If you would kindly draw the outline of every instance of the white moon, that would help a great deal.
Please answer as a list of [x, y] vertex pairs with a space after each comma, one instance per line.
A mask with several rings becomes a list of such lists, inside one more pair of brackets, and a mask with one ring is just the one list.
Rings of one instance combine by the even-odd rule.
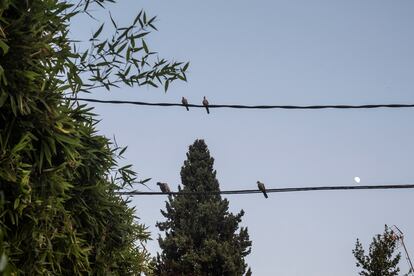
[[361, 179], [358, 177], [354, 177], [354, 181], [357, 183], [360, 183]]

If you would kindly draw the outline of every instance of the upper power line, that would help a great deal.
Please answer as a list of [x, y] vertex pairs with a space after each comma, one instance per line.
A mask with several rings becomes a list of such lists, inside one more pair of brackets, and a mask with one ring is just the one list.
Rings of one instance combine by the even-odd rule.
[[[302, 109], [306, 110], [308, 109], [312, 110], [321, 109], [364, 109], [387, 108], [413, 108], [414, 104], [377, 104], [355, 105], [247, 105], [225, 104], [209, 104], [207, 108], [221, 108], [244, 109]], [[194, 104], [190, 104], [186, 105], [181, 103], [155, 103], [135, 101], [113, 100], [103, 100], [88, 98], [77, 98], [69, 97], [65, 99], [71, 100], [75, 100], [89, 102], [111, 104], [127, 104], [145, 106], [172, 107], [179, 107], [200, 108], [206, 108], [205, 105]]]
[[[370, 185], [348, 186], [327, 186], [305, 187], [283, 188], [278, 188], [266, 189], [267, 194], [268, 193], [297, 192], [316, 191], [327, 191], [350, 190], [374, 190], [397, 189], [414, 189], [414, 184], [391, 184], [389, 185]], [[227, 194], [246, 194], [261, 193], [263, 192], [255, 188], [254, 190], [237, 190], [201, 192], [186, 192], [182, 191], [178, 192], [145, 192], [137, 191], [121, 192], [117, 192], [117, 194], [124, 195], [132, 195], [130, 196], [139, 195], [195, 195], [204, 194], [208, 195]]]

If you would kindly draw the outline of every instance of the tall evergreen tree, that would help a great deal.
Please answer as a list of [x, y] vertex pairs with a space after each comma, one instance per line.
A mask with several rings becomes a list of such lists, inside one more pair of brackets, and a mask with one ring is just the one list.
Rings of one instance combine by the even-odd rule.
[[397, 276], [400, 270], [398, 266], [401, 257], [401, 253], [396, 254], [397, 240], [396, 236], [392, 230], [386, 226], [383, 235], [378, 234], [374, 237], [372, 242], [370, 245], [368, 255], [365, 255], [365, 251], [358, 238], [353, 253], [357, 261], [356, 266], [362, 268], [358, 275], [369, 276]]
[[[189, 148], [187, 158], [181, 170], [181, 178], [183, 187], [177, 196], [170, 196], [166, 205], [166, 211], [161, 211], [166, 221], [157, 223], [158, 228], [165, 233], [165, 238], [159, 237], [159, 242], [162, 252], [157, 257], [157, 275], [243, 275], [246, 271], [247, 265], [244, 258], [252, 251], [247, 228], [241, 227], [239, 231], [239, 224], [244, 213], [242, 209], [236, 216], [228, 211], [230, 201], [221, 198], [219, 183], [216, 177], [216, 172], [213, 168], [214, 159], [210, 155], [206, 143], [202, 140], [196, 140]], [[197, 194], [184, 194], [187, 192], [194, 192]]]

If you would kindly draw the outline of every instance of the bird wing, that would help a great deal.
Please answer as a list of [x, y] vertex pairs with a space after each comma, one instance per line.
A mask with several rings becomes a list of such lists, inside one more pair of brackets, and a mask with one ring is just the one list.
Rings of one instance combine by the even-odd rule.
[[264, 183], [260, 183], [259, 181], [258, 186], [259, 190], [264, 191], [266, 190], [265, 187]]
[[171, 192], [171, 191], [167, 183], [164, 184], [165, 186], [164, 185], [165, 189], [166, 194], [168, 191], [168, 193]]
[[161, 183], [160, 188], [163, 193], [167, 192], [165, 191], [165, 187], [163, 183]]

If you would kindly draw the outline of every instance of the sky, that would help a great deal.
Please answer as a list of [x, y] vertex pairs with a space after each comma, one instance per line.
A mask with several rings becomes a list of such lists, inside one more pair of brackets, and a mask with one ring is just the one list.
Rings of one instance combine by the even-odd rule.
[[[156, 27], [160, 30], [148, 36], [148, 46], [169, 60], [190, 61], [188, 82], [174, 82], [167, 93], [160, 89], [142, 87], [117, 89], [110, 92], [98, 89], [88, 97], [103, 99], [118, 99], [155, 102], [180, 102], [183, 95], [192, 103], [200, 103], [205, 95], [211, 104], [264, 104], [285, 105], [414, 103], [414, 0], [385, 1], [381, 0], [313, 1], [304, 0], [258, 1], [123, 0], [98, 13], [100, 20], [108, 20], [108, 11], [121, 24], [128, 25], [141, 9], [157, 17]], [[94, 104], [101, 120], [98, 126], [101, 134], [116, 138], [118, 144], [129, 146], [123, 162], [132, 163], [140, 178], [153, 178], [148, 184], [152, 190], [157, 190], [156, 181], [167, 182], [174, 191], [180, 182], [180, 173], [189, 145], [199, 138], [205, 140], [215, 161], [215, 167], [222, 190], [255, 189], [257, 180], [264, 182], [268, 188], [335, 185], [357, 185], [353, 178], [359, 176], [363, 185], [414, 183], [414, 109], [336, 110], [246, 110], [213, 109], [208, 116], [203, 109], [166, 108]], [[366, 247], [374, 235], [383, 231], [385, 224], [398, 226], [405, 234], [406, 245], [414, 258], [413, 190], [390, 190], [386, 191], [352, 191], [269, 194], [268, 200], [260, 194], [228, 195], [232, 212], [245, 211], [242, 224], [248, 228], [253, 247], [247, 261], [254, 275], [315, 276], [346, 276], [358, 274], [352, 250], [358, 237]], [[137, 197], [132, 200], [141, 222], [148, 226], [153, 240], [146, 246], [153, 255], [158, 251], [156, 222], [164, 220], [159, 211], [164, 208], [166, 196]], [[71, 36], [81, 38], [90, 37], [100, 24], [81, 17], [72, 23]], [[400, 261], [402, 272], [406, 273], [408, 268], [404, 257]]]

